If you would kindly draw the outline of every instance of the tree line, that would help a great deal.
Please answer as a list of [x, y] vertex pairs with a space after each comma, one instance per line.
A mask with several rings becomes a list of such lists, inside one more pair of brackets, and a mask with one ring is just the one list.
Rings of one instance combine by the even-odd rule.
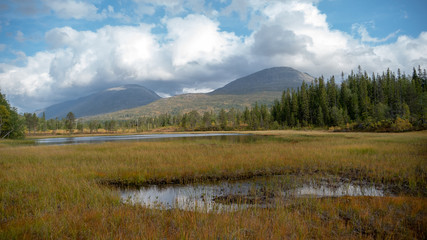
[[271, 109], [271, 119], [281, 125], [290, 127], [299, 126], [316, 126], [320, 127], [329, 126], [344, 126], [353, 130], [401, 130], [422, 129], [426, 128], [427, 102], [427, 84], [426, 70], [414, 69], [411, 77], [400, 73], [399, 69], [396, 75], [388, 69], [385, 73], [369, 76], [366, 72], [362, 72], [359, 66], [358, 73], [351, 72], [345, 80], [343, 73], [341, 84], [336, 84], [334, 75], [326, 82], [322, 76], [310, 84], [304, 83], [297, 90], [287, 89], [283, 94], [281, 99], [275, 101]]
[[54, 133], [61, 129], [69, 131], [96, 133], [101, 129], [105, 132], [115, 132], [121, 130], [131, 130], [137, 132], [149, 131], [155, 129], [169, 127], [185, 131], [250, 130], [284, 129], [295, 128], [325, 128], [332, 127], [337, 130], [364, 131], [398, 131], [426, 129], [427, 106], [427, 77], [426, 70], [414, 69], [412, 75], [401, 74], [399, 69], [396, 74], [389, 69], [381, 74], [369, 75], [359, 67], [357, 73], [352, 72], [347, 76], [341, 75], [341, 82], [337, 84], [334, 75], [327, 80], [322, 76], [309, 83], [305, 82], [297, 89], [286, 89], [280, 99], [276, 99], [270, 106], [256, 103], [250, 108], [246, 107], [243, 111], [234, 108], [227, 110], [222, 109], [217, 112], [203, 112], [193, 111], [178, 115], [164, 114], [153, 117], [142, 116], [138, 118], [126, 120], [95, 120], [83, 121], [75, 118], [74, 114], [70, 112], [65, 118], [46, 119], [44, 113], [40, 118], [34, 113], [24, 113], [21, 117], [14, 108], [10, 107], [4, 96], [0, 94], [0, 137], [14, 138], [23, 136], [25, 129], [30, 133], [50, 131]]
[[154, 117], [141, 117], [130, 120], [111, 120], [105, 121], [93, 120], [75, 125], [77, 129], [87, 128], [93, 133], [102, 128], [108, 131], [116, 131], [120, 129], [133, 129], [137, 132], [145, 131], [165, 127], [174, 127], [179, 130], [194, 131], [282, 129], [295, 128], [319, 128], [335, 127], [333, 129], [365, 131], [394, 131], [417, 130], [426, 128], [427, 77], [426, 70], [414, 69], [412, 75], [401, 74], [399, 69], [397, 74], [389, 70], [381, 74], [374, 74], [370, 76], [359, 68], [357, 73], [352, 72], [346, 77], [342, 74], [340, 84], [337, 84], [334, 75], [327, 80], [320, 76], [309, 83], [303, 82], [300, 88], [285, 90], [280, 99], [275, 100], [271, 106], [255, 104], [250, 108], [247, 107], [242, 111], [233, 108], [226, 111], [222, 109], [218, 112], [203, 112], [193, 111], [179, 115], [164, 114]]
[[246, 108], [242, 111], [231, 109], [227, 111], [223, 109], [216, 113], [212, 112], [200, 113], [196, 111], [178, 115], [163, 114], [156, 117], [142, 117], [132, 120], [118, 121], [113, 125], [119, 128], [134, 128], [140, 131], [172, 126], [185, 130], [257, 130], [299, 128], [322, 128], [333, 127], [337, 130], [364, 131], [401, 131], [426, 129], [427, 106], [427, 77], [426, 70], [414, 69], [412, 75], [401, 74], [399, 69], [397, 74], [389, 70], [381, 74], [374, 74], [370, 76], [359, 67], [357, 73], [352, 72], [346, 77], [342, 74], [340, 84], [337, 84], [334, 75], [326, 81], [322, 76], [309, 83], [303, 82], [300, 88], [285, 90], [280, 99], [275, 100], [271, 106], [254, 104], [251, 108]]

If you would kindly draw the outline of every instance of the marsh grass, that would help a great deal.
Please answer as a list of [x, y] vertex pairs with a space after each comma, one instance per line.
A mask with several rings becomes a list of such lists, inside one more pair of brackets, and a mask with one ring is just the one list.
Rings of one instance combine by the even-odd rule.
[[[117, 142], [60, 146], [30, 146], [0, 141], [0, 239], [52, 239], [68, 238], [75, 239], [112, 238], [127, 239], [190, 238], [194, 239], [219, 238], [223, 239], [332, 238], [392, 238], [425, 239], [427, 226], [426, 200], [427, 164], [427, 132], [417, 132], [393, 134], [381, 133], [332, 133], [316, 131], [269, 131], [254, 133], [271, 137], [247, 143], [197, 139], [189, 141], [139, 142]], [[121, 203], [118, 190], [107, 185], [138, 186], [150, 183], [181, 183], [249, 178], [255, 176], [266, 176], [275, 174], [295, 174], [305, 178], [313, 176], [334, 176], [390, 186], [400, 197], [353, 197], [310, 199], [293, 199], [266, 209], [257, 208], [234, 212], [216, 213], [150, 209], [140, 206]]]

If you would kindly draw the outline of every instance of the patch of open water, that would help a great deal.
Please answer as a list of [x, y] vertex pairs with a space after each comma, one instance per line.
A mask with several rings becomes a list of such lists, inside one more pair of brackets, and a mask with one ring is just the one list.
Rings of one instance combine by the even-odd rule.
[[217, 183], [203, 184], [175, 185], [158, 186], [154, 185], [145, 187], [138, 189], [121, 189], [121, 198], [124, 203], [139, 204], [150, 208], [167, 209], [172, 209], [176, 208], [184, 210], [217, 211], [230, 211], [252, 207], [271, 207], [280, 202], [282, 203], [292, 198], [311, 197], [331, 197], [354, 196], [385, 196], [392, 195], [380, 187], [366, 184], [344, 181], [320, 181], [300, 182], [302, 181], [291, 177], [282, 175], [284, 176], [265, 177], [261, 177], [244, 181], [222, 181]]
[[202, 138], [211, 139], [216, 138], [220, 140], [243, 141], [251, 140], [248, 138], [256, 138], [261, 136], [256, 136], [249, 134], [227, 133], [185, 133], [183, 134], [149, 134], [127, 135], [96, 136], [78, 137], [52, 138], [35, 139], [35, 143], [38, 145], [64, 145], [71, 144], [94, 143], [110, 142], [119, 141], [155, 141], [176, 139], [195, 138]]

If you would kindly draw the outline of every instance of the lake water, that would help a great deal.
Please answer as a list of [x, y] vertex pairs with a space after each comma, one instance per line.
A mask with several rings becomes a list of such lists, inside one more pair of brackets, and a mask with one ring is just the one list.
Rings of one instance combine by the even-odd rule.
[[97, 143], [119, 141], [154, 141], [176, 139], [183, 138], [181, 139], [190, 138], [200, 138], [215, 139], [235, 141], [250, 141], [249, 137], [250, 138], [256, 138], [256, 136], [248, 134], [226, 133], [185, 133], [181, 134], [150, 134], [128, 135], [97, 136], [79, 137], [50, 138], [37, 139], [35, 140], [36, 144], [41, 145], [59, 145], [72, 144], [93, 143]]
[[184, 210], [219, 211], [229, 211], [247, 208], [256, 206], [261, 207], [266, 207], [273, 206], [279, 202], [286, 202], [286, 199], [305, 197], [331, 197], [354, 196], [385, 196], [389, 194], [379, 187], [371, 185], [364, 184], [346, 181], [321, 181], [301, 182], [301, 180], [290, 176], [276, 176], [272, 177], [260, 177], [244, 181], [222, 181], [217, 183], [203, 184], [175, 185], [158, 186], [154, 185], [145, 187], [138, 189], [121, 189], [121, 200], [126, 203], [137, 204], [152, 208], [167, 209], [171, 209], [176, 208]]

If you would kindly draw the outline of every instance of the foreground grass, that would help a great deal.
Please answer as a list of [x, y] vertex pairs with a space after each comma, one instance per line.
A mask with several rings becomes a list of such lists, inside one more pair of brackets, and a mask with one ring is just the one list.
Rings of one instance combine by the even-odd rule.
[[[186, 141], [102, 143], [104, 144], [58, 146], [15, 146], [0, 141], [0, 238], [8, 239], [19, 238], [123, 238], [244, 238], [365, 238], [426, 238], [427, 136], [426, 132], [417, 132], [393, 134], [308, 132], [296, 131], [269, 131], [256, 134], [273, 135], [272, 139], [263, 140], [250, 143], [224, 142], [213, 140], [194, 139]], [[391, 185], [401, 196], [380, 198], [372, 197], [357, 197], [310, 199], [294, 199], [271, 209], [256, 209], [220, 214], [182, 211], [178, 210], [162, 211], [121, 204], [118, 191], [103, 184], [130, 185], [140, 185], [148, 183], [180, 183], [224, 179], [235, 179], [268, 174], [299, 174], [308, 178], [313, 175], [331, 175]]]

